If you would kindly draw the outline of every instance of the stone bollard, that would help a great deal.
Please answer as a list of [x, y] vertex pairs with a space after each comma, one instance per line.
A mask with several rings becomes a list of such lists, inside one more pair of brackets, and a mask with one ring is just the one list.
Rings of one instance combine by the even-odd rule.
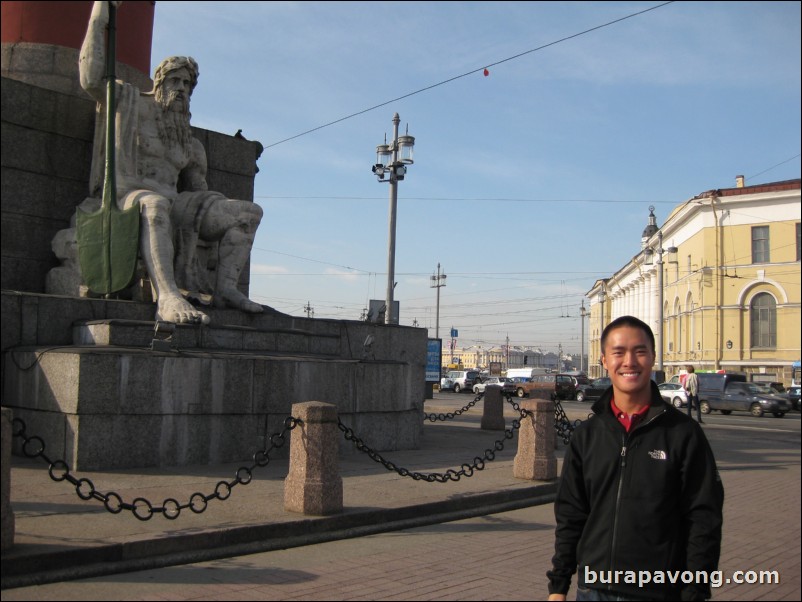
[[0, 546], [3, 552], [13, 548], [15, 532], [15, 519], [10, 500], [10, 479], [11, 457], [12, 428], [13, 412], [8, 408], [2, 408], [2, 430], [0, 434], [1, 459], [0, 474], [0, 519], [1, 523], [0, 530]]
[[546, 400], [528, 400], [521, 403], [521, 408], [533, 413], [521, 421], [521, 426], [519, 430], [518, 451], [514, 460], [514, 477], [529, 480], [550, 480], [557, 477], [557, 460], [554, 453], [556, 438], [554, 423], [554, 402]]
[[315, 401], [293, 404], [292, 415], [303, 420], [291, 433], [289, 473], [285, 481], [284, 502], [284, 510], [311, 515], [328, 515], [340, 513], [343, 509], [343, 487], [338, 464], [339, 441], [338, 418], [336, 405]]
[[486, 387], [483, 399], [483, 415], [481, 421], [481, 428], [484, 430], [505, 430], [505, 420], [503, 414], [503, 397], [501, 393], [501, 389], [497, 387]]

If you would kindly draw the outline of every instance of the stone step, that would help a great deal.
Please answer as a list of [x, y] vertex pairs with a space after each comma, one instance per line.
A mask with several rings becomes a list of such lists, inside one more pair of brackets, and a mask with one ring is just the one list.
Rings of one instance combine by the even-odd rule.
[[213, 325], [208, 326], [119, 319], [79, 320], [73, 324], [73, 344], [80, 346], [111, 346], [144, 348], [160, 351], [177, 351], [193, 349], [259, 352], [294, 353], [337, 356], [341, 351], [341, 338], [339, 334], [313, 332], [297, 328], [262, 328], [232, 325], [219, 326]]

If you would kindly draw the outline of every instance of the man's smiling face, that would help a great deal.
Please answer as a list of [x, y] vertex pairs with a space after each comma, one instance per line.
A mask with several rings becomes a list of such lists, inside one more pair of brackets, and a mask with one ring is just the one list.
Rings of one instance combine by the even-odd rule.
[[606, 339], [602, 357], [602, 364], [608, 372], [616, 395], [622, 394], [632, 396], [644, 395], [647, 402], [650, 397], [650, 387], [651, 373], [655, 360], [655, 355], [649, 339], [643, 330], [629, 326], [622, 326], [611, 331]]

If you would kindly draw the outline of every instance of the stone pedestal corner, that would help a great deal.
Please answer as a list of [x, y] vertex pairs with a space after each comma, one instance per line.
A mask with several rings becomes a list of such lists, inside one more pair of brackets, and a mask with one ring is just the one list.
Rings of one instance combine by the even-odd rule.
[[514, 460], [514, 477], [529, 480], [549, 480], [557, 478], [557, 461], [554, 451], [556, 439], [556, 434], [554, 426], [554, 402], [546, 400], [528, 400], [521, 403], [521, 408], [533, 413], [521, 421], [518, 438], [518, 450]]
[[328, 515], [340, 513], [343, 509], [343, 487], [339, 469], [338, 453], [340, 435], [336, 405], [315, 401], [293, 404], [292, 416], [303, 421], [291, 433], [289, 473], [285, 481], [284, 500], [284, 510], [310, 515]]

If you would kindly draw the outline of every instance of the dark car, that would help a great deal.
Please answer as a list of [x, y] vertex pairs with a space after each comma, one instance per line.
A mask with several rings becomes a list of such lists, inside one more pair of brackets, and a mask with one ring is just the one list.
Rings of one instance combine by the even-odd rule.
[[702, 414], [708, 414], [713, 410], [719, 410], [723, 414], [729, 414], [733, 411], [749, 411], [753, 416], [760, 417], [769, 412], [780, 419], [791, 408], [791, 404], [785, 396], [777, 393], [766, 384], [733, 381], [728, 383], [721, 397], [704, 400], [700, 400], [700, 406]]
[[599, 399], [604, 392], [611, 386], [612, 382], [609, 377], [602, 377], [594, 380], [588, 385], [578, 385], [576, 393], [576, 400], [581, 402], [586, 401], [590, 402]]
[[800, 385], [793, 385], [787, 389], [785, 396], [789, 401], [793, 409], [800, 411]]

